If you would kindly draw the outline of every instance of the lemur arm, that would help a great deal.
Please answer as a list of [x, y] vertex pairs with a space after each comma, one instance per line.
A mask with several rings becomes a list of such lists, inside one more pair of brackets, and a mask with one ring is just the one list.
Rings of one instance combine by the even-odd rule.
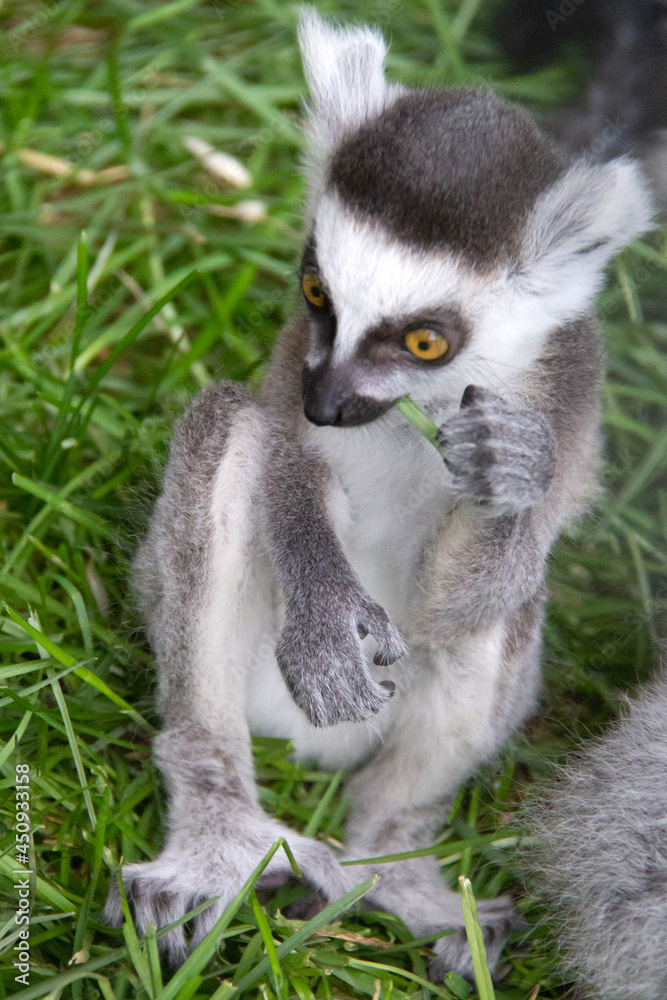
[[440, 437], [460, 500], [437, 544], [425, 556], [417, 635], [429, 641], [445, 641], [452, 636], [474, 631], [519, 608], [541, 591], [547, 554], [562, 527], [584, 508], [597, 488], [599, 400], [603, 362], [596, 322], [584, 319], [561, 328], [553, 335], [519, 403], [507, 404], [497, 394], [477, 389], [465, 393], [462, 410], [441, 427]]
[[405, 653], [403, 641], [383, 610], [364, 590], [341, 549], [327, 511], [327, 490], [331, 475], [325, 463], [304, 453], [300, 446], [278, 431], [267, 454], [264, 527], [274, 568], [284, 596], [285, 618], [276, 653], [281, 672], [295, 701], [315, 726], [328, 726], [345, 720], [358, 721], [375, 713], [394, 692], [393, 682], [375, 682], [367, 667], [360, 639], [370, 633], [378, 643], [375, 664], [389, 665]]

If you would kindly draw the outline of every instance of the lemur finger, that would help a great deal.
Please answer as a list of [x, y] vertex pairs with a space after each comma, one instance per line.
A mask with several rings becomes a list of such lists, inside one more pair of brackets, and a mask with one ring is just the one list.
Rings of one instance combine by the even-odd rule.
[[374, 663], [377, 665], [387, 666], [391, 664], [405, 656], [407, 652], [407, 647], [400, 633], [390, 624], [385, 631], [383, 637], [373, 633], [379, 647], [374, 657]]
[[318, 728], [325, 728], [344, 722], [360, 722], [376, 714], [391, 695], [390, 691], [375, 682], [369, 673], [362, 652], [357, 656], [349, 655], [346, 659], [342, 659], [339, 652], [326, 663], [320, 661], [317, 671], [308, 670], [300, 672], [296, 678], [290, 674], [284, 674], [288, 688], [296, 704], [304, 713], [310, 723]]
[[[190, 946], [190, 952], [194, 951], [204, 938], [218, 920], [225, 908], [225, 903], [223, 899], [217, 899], [205, 910], [195, 918], [195, 924]], [[190, 909], [206, 901], [207, 897], [204, 896], [195, 900]]]
[[380, 606], [374, 603], [369, 603], [364, 606], [362, 619], [359, 625], [372, 635], [378, 644], [378, 649], [374, 657], [374, 664], [387, 666], [404, 656], [407, 651], [405, 643], [397, 629], [393, 626], [385, 612]]
[[404, 643], [399, 651], [392, 647], [388, 652], [386, 649], [376, 651], [373, 660], [374, 664], [380, 666], [388, 666], [404, 656], [406, 651]]
[[461, 410], [487, 403], [504, 403], [501, 397], [488, 388], [484, 388], [473, 384], [469, 384], [464, 391], [460, 405]]
[[[163, 877], [156, 873], [154, 862], [125, 866], [122, 870], [123, 883], [127, 898], [133, 905], [135, 923], [140, 932], [144, 933], [149, 923], [159, 927], [173, 922], [189, 909], [190, 893], [185, 896]], [[187, 954], [187, 944], [183, 926], [174, 929], [159, 939], [159, 948], [169, 966], [175, 968], [182, 964]], [[122, 925], [124, 918], [122, 912], [118, 883], [114, 882], [111, 888], [104, 912], [105, 920], [114, 927]]]
[[328, 692], [323, 704], [315, 711], [307, 711], [306, 714], [311, 724], [319, 728], [325, 728], [345, 722], [361, 722], [374, 716], [392, 695], [387, 691], [374, 683], [363, 692], [357, 689], [352, 691], [344, 691], [340, 688], [335, 694]]

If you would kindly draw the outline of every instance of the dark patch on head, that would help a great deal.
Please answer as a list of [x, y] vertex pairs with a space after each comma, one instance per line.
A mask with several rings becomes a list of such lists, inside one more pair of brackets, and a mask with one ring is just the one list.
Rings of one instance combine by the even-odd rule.
[[380, 223], [387, 231], [404, 242], [428, 249], [445, 245], [468, 256], [477, 266], [489, 266], [518, 252], [523, 223], [539, 195], [566, 170], [565, 158], [522, 110], [484, 91], [454, 89], [414, 91], [398, 99], [393, 105], [345, 140], [332, 158], [327, 183], [350, 207]]

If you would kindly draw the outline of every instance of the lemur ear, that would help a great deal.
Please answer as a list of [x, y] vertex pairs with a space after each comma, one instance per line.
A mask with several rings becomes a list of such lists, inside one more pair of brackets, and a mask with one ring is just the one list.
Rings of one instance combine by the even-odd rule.
[[551, 187], [538, 200], [527, 225], [523, 251], [523, 271], [533, 290], [548, 297], [552, 294], [564, 295], [575, 313], [586, 308], [598, 291], [603, 280], [603, 270], [613, 255], [651, 227], [654, 210], [648, 184], [636, 163], [623, 157], [597, 166], [584, 161], [577, 162]]
[[298, 36], [306, 79], [310, 90], [311, 103], [308, 109], [307, 131], [309, 142], [307, 169], [312, 188], [317, 182], [317, 173], [321, 174], [327, 154], [339, 143], [347, 132], [352, 131], [387, 107], [404, 88], [386, 83], [383, 66], [387, 48], [380, 32], [368, 26], [345, 28], [325, 22], [313, 7], [303, 6], [300, 12]]
[[312, 115], [316, 116], [329, 134], [330, 144], [335, 144], [347, 130], [356, 128], [369, 118], [379, 114], [385, 106], [388, 88], [383, 71], [386, 45], [379, 31], [368, 26], [345, 28], [326, 23], [313, 7], [303, 7], [300, 14], [298, 36], [305, 73], [312, 98]]

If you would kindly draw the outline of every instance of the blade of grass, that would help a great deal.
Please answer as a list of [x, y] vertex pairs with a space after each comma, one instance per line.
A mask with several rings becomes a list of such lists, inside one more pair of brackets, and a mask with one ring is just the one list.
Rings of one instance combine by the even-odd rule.
[[[372, 876], [361, 884], [327, 906], [318, 914], [293, 933], [289, 938], [276, 948], [276, 958], [280, 960], [302, 944], [322, 927], [333, 922], [342, 914], [371, 890], [378, 880], [379, 876]], [[266, 957], [237, 984], [236, 989], [240, 993], [252, 986], [263, 976], [268, 972], [271, 967], [270, 959]]]
[[110, 795], [108, 786], [106, 786], [104, 792], [101, 805], [97, 815], [97, 825], [95, 829], [95, 836], [93, 862], [93, 866], [88, 887], [78, 918], [74, 938], [73, 953], [78, 952], [82, 947], [89, 919], [90, 909], [96, 890], [103, 859], [103, 851], [108, 820]]
[[101, 534], [108, 538], [113, 538], [112, 531], [102, 519], [77, 507], [70, 502], [61, 498], [57, 493], [42, 484], [30, 480], [15, 472], [12, 476], [13, 484], [44, 501], [66, 517], [80, 524], [91, 532]]
[[284, 839], [277, 839], [267, 853], [251, 874], [235, 897], [227, 906], [211, 929], [173, 977], [160, 996], [160, 1000], [175, 1000], [188, 979], [198, 975], [208, 963], [216, 950], [220, 936], [234, 917], [241, 906], [247, 899], [256, 882], [278, 850], [284, 846]]
[[319, 828], [325, 813], [344, 775], [344, 769], [340, 768], [333, 776], [328, 786], [318, 804], [312, 814], [303, 832], [305, 837], [315, 837]]
[[137, 974], [143, 986], [151, 1000], [155, 995], [153, 987], [153, 980], [146, 955], [140, 944], [124, 889], [122, 878], [122, 858], [118, 874], [118, 881], [121, 903], [121, 907], [124, 918], [122, 929], [123, 936], [131, 959]]
[[109, 371], [123, 351], [135, 341], [137, 337], [154, 317], [186, 287], [196, 278], [200, 278], [201, 274], [197, 269], [193, 269], [179, 281], [159, 299], [154, 304], [127, 332], [111, 350], [108, 357], [97, 369], [91, 378], [85, 395], [89, 397]]
[[154, 994], [157, 998], [163, 988], [162, 974], [158, 950], [156, 933], [157, 929], [154, 924], [148, 924], [145, 934], [145, 949], [147, 954], [149, 969], [152, 980]]
[[0, 767], [11, 754], [17, 750], [21, 739], [33, 714], [29, 709], [24, 714], [17, 728], [5, 745], [0, 751]]
[[46, 669], [54, 696], [62, 717], [84, 800], [90, 821], [92, 829], [96, 828], [97, 820], [92, 801], [78, 744], [78, 740], [73, 727], [62, 689], [53, 669], [47, 667]]
[[485, 834], [457, 841], [450, 841], [430, 847], [407, 852], [368, 858], [340, 861], [341, 866], [349, 866], [387, 863], [408, 860], [413, 858], [429, 856], [442, 857], [447, 857], [452, 854], [456, 854], [469, 847], [478, 847], [490, 845], [500, 841], [507, 842], [508, 838], [496, 833]]
[[466, 933], [471, 953], [475, 978], [480, 1000], [495, 1000], [495, 995], [486, 957], [482, 927], [479, 921], [476, 903], [470, 880], [464, 876], [459, 876], [459, 882]]
[[262, 937], [273, 977], [275, 990], [278, 994], [282, 993], [284, 983], [284, 979], [281, 967], [276, 952], [276, 945], [271, 932], [267, 918], [257, 898], [254, 888], [250, 894], [250, 901], [257, 925]]
[[43, 479], [48, 480], [58, 459], [61, 443], [67, 433], [68, 418], [70, 414], [70, 406], [76, 384], [75, 363], [80, 344], [82, 330], [88, 316], [87, 301], [88, 266], [88, 251], [86, 232], [81, 232], [76, 249], [76, 312], [70, 352], [69, 371], [60, 402], [57, 417], [47, 443], [40, 465], [40, 471]]
[[467, 78], [468, 74], [464, 67], [458, 44], [459, 40], [456, 35], [453, 25], [443, 5], [437, 0], [426, 0], [425, 4], [431, 15], [445, 57], [443, 61], [446, 66], [448, 62], [454, 80], [461, 81]]
[[[60, 684], [60, 680], [53, 668], [46, 666], [46, 671], [57, 705], [61, 715], [84, 800], [91, 824], [92, 829], [95, 830], [97, 821], [92, 801], [78, 744], [78, 739], [75, 733]], [[37, 631], [41, 631], [39, 620], [37, 616], [33, 611], [29, 622]], [[37, 650], [41, 658], [49, 658], [48, 652], [36, 641]]]
[[57, 646], [53, 641], [31, 625], [9, 606], [5, 603], [4, 607], [7, 613], [14, 622], [19, 625], [52, 656], [65, 667], [73, 667], [76, 675], [90, 685], [120, 708], [140, 726], [152, 732], [154, 727], [138, 712], [131, 707], [122, 697], [118, 695], [88, 668], [76, 665], [76, 660]]
[[160, 22], [168, 20], [198, 3], [200, 0], [172, 0], [172, 3], [166, 3], [136, 15], [129, 20], [127, 27], [127, 32], [139, 31]]
[[440, 454], [444, 454], [437, 440], [438, 427], [409, 396], [403, 396], [395, 404], [399, 410], [420, 432], [436, 449]]
[[130, 132], [127, 109], [123, 101], [121, 89], [119, 67], [119, 51], [120, 37], [117, 33], [110, 45], [107, 58], [107, 74], [108, 86], [111, 99], [116, 129], [123, 151], [124, 158], [126, 163], [131, 163], [133, 158], [132, 138]]
[[59, 574], [55, 574], [53, 579], [58, 582], [69, 595], [75, 608], [81, 631], [81, 635], [87, 659], [92, 660], [94, 657], [92, 638], [88, 616], [83, 597], [78, 589], [71, 581]]
[[374, 970], [379, 970], [390, 973], [398, 978], [403, 977], [418, 984], [423, 988], [443, 998], [443, 1000], [451, 1000], [451, 995], [449, 991], [409, 971], [385, 964], [368, 961], [362, 959], [350, 958], [347, 963], [354, 968], [373, 971]]

